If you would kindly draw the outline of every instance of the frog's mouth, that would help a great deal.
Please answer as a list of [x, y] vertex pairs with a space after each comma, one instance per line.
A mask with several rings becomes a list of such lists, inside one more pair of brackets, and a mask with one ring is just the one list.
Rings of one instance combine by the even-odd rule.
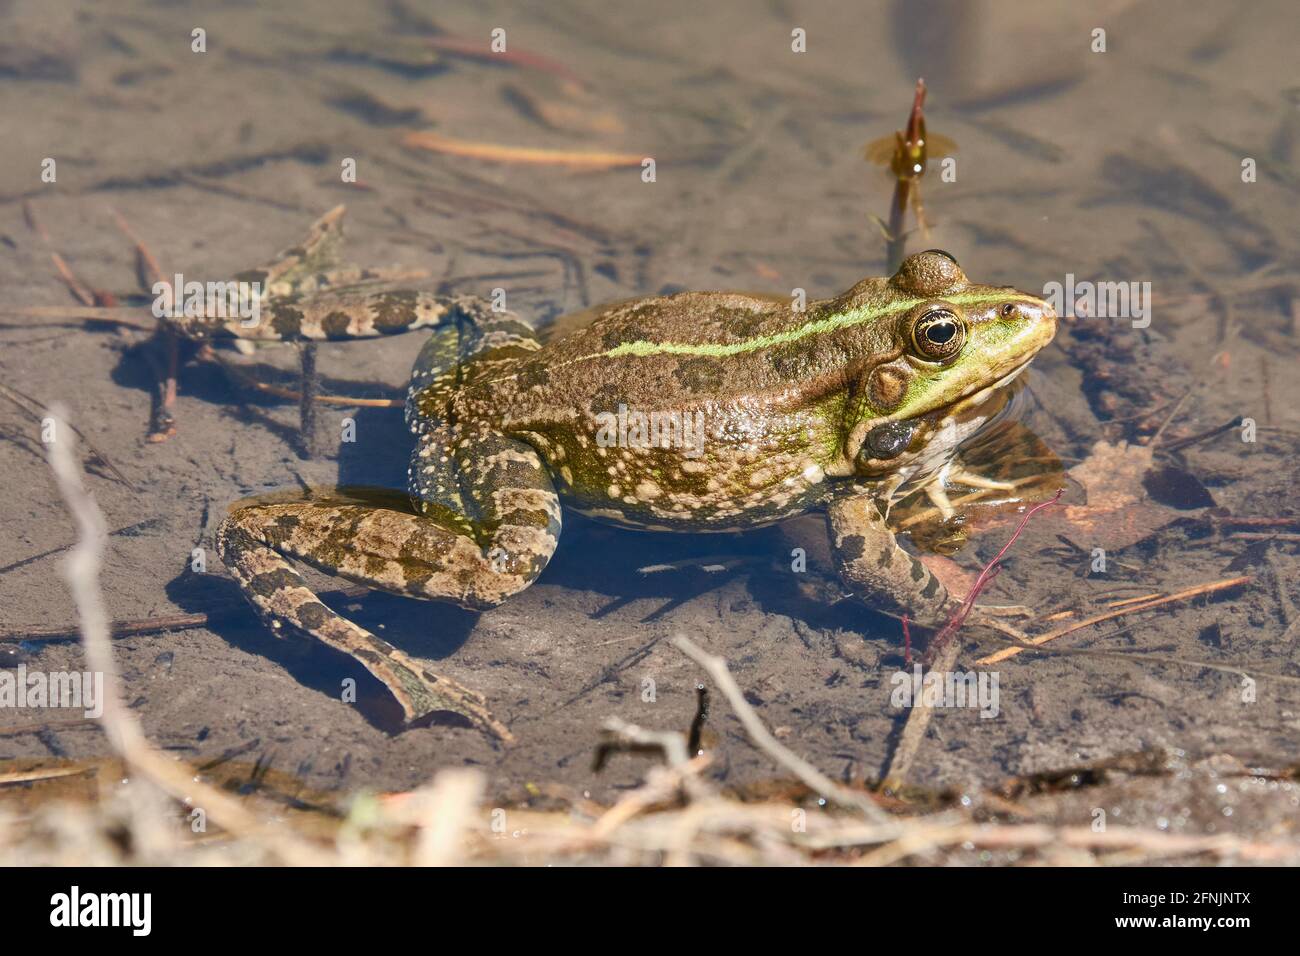
[[1022, 373], [1032, 360], [1031, 356], [995, 382], [959, 397], [953, 402], [939, 410], [949, 415], [956, 414], [984, 403], [995, 393], [1007, 387]]

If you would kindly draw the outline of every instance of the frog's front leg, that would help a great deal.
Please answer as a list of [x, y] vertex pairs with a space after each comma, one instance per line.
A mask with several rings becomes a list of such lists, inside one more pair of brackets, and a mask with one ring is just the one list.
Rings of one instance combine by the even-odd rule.
[[442, 497], [422, 499], [417, 513], [327, 499], [255, 503], [235, 507], [218, 532], [219, 552], [244, 592], [272, 627], [290, 626], [354, 657], [391, 689], [409, 720], [437, 710], [454, 710], [489, 732], [508, 740], [511, 734], [488, 710], [481, 695], [432, 672], [386, 642], [323, 605], [288, 559], [296, 558], [323, 571], [382, 590], [418, 598], [447, 600], [475, 610], [493, 607], [533, 582], [554, 552], [560, 528], [560, 503], [538, 455], [529, 446], [484, 430], [464, 447], [455, 461], [447, 435], [423, 436], [420, 447], [448, 484], [439, 484]]
[[[895, 617], [905, 616], [924, 627], [939, 628], [946, 624], [959, 607], [942, 583], [922, 562], [902, 548], [881, 513], [873, 496], [862, 494], [835, 501], [828, 509], [831, 545], [840, 576], [859, 598], [881, 611]], [[1018, 639], [1025, 639], [1023, 633], [997, 620], [998, 616], [1020, 616], [1028, 612], [1024, 608], [975, 605], [968, 619], [972, 623], [989, 626]]]
[[863, 493], [832, 502], [827, 512], [832, 549], [840, 576], [858, 597], [879, 610], [896, 617], [906, 616], [925, 627], [943, 626], [952, 611], [946, 588], [928, 568], [900, 546], [871, 495]]

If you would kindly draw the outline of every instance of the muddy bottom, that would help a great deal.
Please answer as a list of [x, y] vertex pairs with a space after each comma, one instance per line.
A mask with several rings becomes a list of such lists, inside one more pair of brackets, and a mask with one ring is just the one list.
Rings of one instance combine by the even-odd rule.
[[[349, 259], [429, 271], [420, 287], [482, 294], [504, 286], [512, 308], [540, 321], [606, 301], [685, 288], [792, 289], [827, 297], [885, 269], [883, 243], [867, 211], [885, 212], [891, 184], [861, 159], [861, 145], [902, 125], [919, 65], [941, 53], [912, 40], [890, 46], [889, 12], [862, 19], [851, 5], [800, 14], [817, 50], [783, 68], [791, 18], [776, 8], [589, 15], [577, 3], [507, 17], [512, 41], [562, 62], [587, 84], [579, 96], [557, 74], [445, 55], [427, 65], [340, 48], [339, 37], [424, 35], [382, 3], [339, 5], [308, 31], [293, 17], [230, 4], [211, 12], [206, 60], [190, 52], [186, 16], [145, 4], [111, 19], [88, 4], [65, 32], [31, 3], [3, 12], [37, 58], [8, 62], [0, 96], [16, 123], [0, 154], [0, 276], [7, 308], [70, 305], [44, 242], [24, 221], [24, 200], [82, 280], [97, 289], [134, 291], [133, 249], [108, 212], [116, 209], [170, 273], [223, 277], [267, 259], [328, 208], [347, 202]], [[920, 791], [987, 791], [1007, 779], [1159, 749], [1280, 769], [1300, 762], [1300, 642], [1293, 473], [1300, 399], [1295, 377], [1294, 106], [1284, 92], [1294, 16], [1241, 20], [1213, 49], [1217, 7], [1170, 19], [1159, 4], [1115, 5], [1110, 58], [1089, 60], [1066, 6], [1039, 11], [1034, 44], [1061, 50], [1069, 75], [1029, 65], [1023, 89], [999, 92], [989, 76], [934, 76], [929, 121], [962, 144], [957, 182], [925, 181], [932, 245], [950, 249], [973, 278], [1036, 290], [1069, 274], [1154, 284], [1151, 324], [1083, 317], [1066, 323], [1029, 370], [1023, 420], [1067, 472], [1063, 501], [1028, 525], [984, 600], [1032, 609], [1031, 634], [1116, 608], [1116, 603], [1246, 577], [1243, 583], [1086, 628], [997, 664], [999, 706], [938, 709], [909, 779]], [[807, 571], [792, 571], [790, 536], [775, 528], [742, 535], [677, 537], [617, 531], [568, 515], [558, 553], [535, 586], [487, 614], [376, 594], [335, 600], [344, 614], [486, 697], [518, 741], [502, 747], [453, 716], [403, 730], [383, 689], [347, 657], [262, 627], [217, 559], [212, 536], [230, 502], [272, 489], [346, 484], [401, 489], [410, 447], [399, 409], [320, 406], [317, 457], [305, 456], [295, 403], [250, 391], [208, 363], [183, 366], [170, 441], [145, 442], [154, 377], [141, 333], [42, 316], [4, 319], [2, 381], [39, 402], [64, 401], [73, 421], [134, 487], [92, 463], [89, 483], [112, 531], [101, 582], [116, 621], [209, 611], [218, 624], [115, 640], [128, 702], [156, 744], [196, 764], [236, 751], [323, 792], [411, 789], [450, 765], [483, 767], [496, 799], [519, 799], [541, 781], [607, 801], [642, 778], [644, 760], [626, 755], [592, 771], [601, 725], [611, 715], [654, 729], [688, 729], [702, 672], [669, 642], [678, 633], [727, 660], [750, 703], [782, 742], [838, 780], [879, 779], [908, 712], [891, 699], [905, 665], [900, 624], [811, 581], [829, 574], [821, 544], [809, 544]], [[39, 424], [8, 403], [0, 412], [0, 628], [10, 634], [76, 620], [60, 567], [75, 533], [45, 465]], [[1146, 825], [1290, 832], [1294, 786], [1254, 781], [1240, 813], [1171, 772], [1117, 792], [1105, 810]], [[639, 168], [587, 171], [433, 154], [402, 146], [403, 132], [433, 128], [450, 137], [553, 149], [631, 150], [661, 157], [657, 183], [642, 183]], [[321, 345], [322, 390], [354, 397], [400, 397], [420, 336]], [[0, 709], [0, 758], [91, 758], [109, 753], [98, 725], [66, 712]], [[741, 789], [775, 775], [716, 696], [705, 736], [715, 780]], [[5, 640], [2, 666], [61, 672], [84, 666], [77, 643]], [[969, 575], [993, 557], [1014, 530], [1014, 512], [979, 522], [952, 560]], [[262, 380], [293, 389], [296, 351], [284, 346], [227, 358]], [[1006, 646], [995, 633], [962, 631], [961, 668]], [[478, 38], [497, 21], [466, 7], [437, 26]], [[1089, 825], [1096, 801], [1057, 794], [1056, 819]], [[1245, 188], [1238, 154], [1272, 155], [1276, 172]], [[1007, 26], [991, 22], [961, 26], [982, 41]], [[57, 183], [39, 181], [44, 156], [58, 157]], [[340, 162], [357, 159], [357, 183], [340, 181]], [[521, 108], [535, 94], [568, 112]], [[875, 64], [843, 75], [833, 63]], [[796, 542], [823, 533], [812, 519]]]

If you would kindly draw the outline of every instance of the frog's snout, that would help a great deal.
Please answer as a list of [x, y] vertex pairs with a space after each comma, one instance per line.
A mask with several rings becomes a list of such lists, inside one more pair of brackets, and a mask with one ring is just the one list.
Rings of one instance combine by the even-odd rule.
[[1058, 320], [1058, 315], [1050, 303], [1040, 299], [1035, 299], [1031, 307], [1033, 322], [1040, 328], [1043, 345], [1047, 343], [1054, 337]]
[[1006, 303], [999, 309], [999, 318], [1016, 326], [1016, 338], [1025, 348], [1035, 351], [1050, 342], [1054, 336], [1058, 319], [1057, 313], [1050, 303], [1038, 298], [1026, 295], [1023, 299]]

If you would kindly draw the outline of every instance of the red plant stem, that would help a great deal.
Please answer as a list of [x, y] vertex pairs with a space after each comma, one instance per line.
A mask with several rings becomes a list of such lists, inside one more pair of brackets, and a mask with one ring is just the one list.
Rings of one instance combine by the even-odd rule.
[[941, 631], [932, 639], [923, 659], [927, 664], [933, 660], [939, 651], [956, 633], [964, 623], [980, 593], [989, 585], [1000, 571], [1000, 562], [1023, 532], [1031, 519], [1040, 511], [1057, 503], [1064, 492], [1062, 488], [1049, 500], [1039, 503], [1026, 512], [1015, 530], [1006, 543], [993, 559], [984, 567], [964, 600]]

